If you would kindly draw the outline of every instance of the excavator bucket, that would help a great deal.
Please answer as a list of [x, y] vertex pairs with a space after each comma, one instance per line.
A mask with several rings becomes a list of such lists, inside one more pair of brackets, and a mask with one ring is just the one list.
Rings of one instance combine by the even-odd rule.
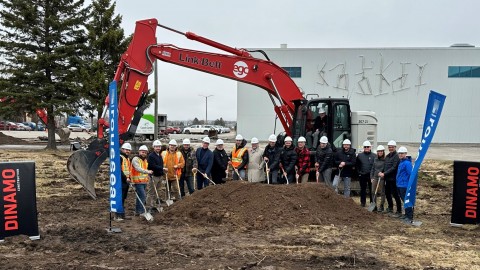
[[108, 145], [105, 139], [97, 140], [93, 141], [86, 150], [79, 150], [74, 152], [69, 158], [67, 162], [67, 167], [69, 172], [74, 179], [81, 184], [92, 198], [96, 200], [95, 185], [95, 178], [101, 164], [105, 161], [108, 156]]

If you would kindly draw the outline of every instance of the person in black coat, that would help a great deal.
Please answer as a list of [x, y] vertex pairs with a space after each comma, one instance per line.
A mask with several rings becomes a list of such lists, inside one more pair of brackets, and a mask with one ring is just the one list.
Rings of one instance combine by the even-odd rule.
[[[282, 183], [286, 183], [290, 184], [296, 182], [295, 177], [295, 166], [297, 159], [297, 153], [295, 152], [295, 148], [292, 142], [292, 138], [289, 136], [287, 136], [284, 141], [285, 143], [284, 147], [281, 152], [280, 157], [280, 166], [281, 172], [283, 176], [283, 180]], [[286, 180], [285, 177], [285, 173], [286, 175]]]
[[320, 180], [325, 182], [328, 187], [333, 188], [331, 179], [332, 171], [332, 167], [334, 159], [333, 156], [333, 152], [326, 136], [322, 136], [320, 140], [320, 146], [316, 152], [315, 166], [319, 172], [319, 176]]
[[346, 198], [350, 197], [350, 190], [351, 178], [353, 175], [353, 167], [355, 166], [356, 160], [355, 149], [351, 148], [351, 143], [349, 139], [343, 140], [343, 149], [336, 152], [334, 156], [334, 162], [336, 167], [338, 167], [339, 171], [338, 177], [335, 177], [333, 185], [334, 189], [338, 192], [338, 185], [340, 181], [344, 180], [344, 195]]
[[265, 168], [266, 172], [268, 172], [269, 178], [268, 182], [272, 184], [278, 184], [278, 176], [280, 160], [280, 153], [281, 155], [282, 148], [276, 145], [277, 140], [276, 136], [273, 134], [269, 136], [269, 143], [264, 150], [264, 152], [262, 156], [264, 160], [266, 165]]
[[223, 147], [223, 141], [224, 140], [218, 139], [216, 143], [216, 147], [214, 151], [213, 152], [213, 163], [211, 171], [212, 179], [215, 183], [216, 184], [221, 184], [225, 183], [224, 178], [226, 178], [226, 172], [228, 168], [228, 160], [229, 162], [228, 156], [226, 152]]

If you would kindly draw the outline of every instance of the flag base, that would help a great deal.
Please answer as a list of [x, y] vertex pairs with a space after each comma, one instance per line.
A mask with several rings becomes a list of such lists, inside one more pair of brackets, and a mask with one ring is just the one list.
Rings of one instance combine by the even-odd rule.
[[110, 227], [106, 229], [108, 233], [120, 233], [123, 231], [119, 228], [114, 227]]

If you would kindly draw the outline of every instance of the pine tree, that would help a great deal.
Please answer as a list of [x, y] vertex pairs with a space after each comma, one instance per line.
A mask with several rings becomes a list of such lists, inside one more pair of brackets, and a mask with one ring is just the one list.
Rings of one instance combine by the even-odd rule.
[[75, 111], [79, 102], [80, 86], [77, 75], [81, 52], [86, 40], [85, 30], [82, 25], [85, 20], [86, 10], [83, 5], [83, 0], [0, 0], [0, 5], [4, 8], [0, 9], [0, 97], [7, 97], [15, 102], [2, 103], [3, 110], [18, 111], [33, 111], [37, 108], [46, 108], [48, 113], [48, 142], [47, 149], [56, 149], [54, 117], [63, 113]]
[[87, 107], [91, 104], [95, 109], [99, 117], [102, 117], [98, 113], [102, 112], [106, 96], [108, 95], [108, 84], [113, 79], [116, 68], [120, 60], [121, 55], [126, 51], [130, 38], [125, 38], [124, 31], [121, 27], [122, 17], [119, 15], [115, 15], [115, 4], [108, 0], [94, 0], [91, 5], [89, 19], [87, 23], [88, 39], [88, 53], [81, 71], [83, 89], [82, 93]]

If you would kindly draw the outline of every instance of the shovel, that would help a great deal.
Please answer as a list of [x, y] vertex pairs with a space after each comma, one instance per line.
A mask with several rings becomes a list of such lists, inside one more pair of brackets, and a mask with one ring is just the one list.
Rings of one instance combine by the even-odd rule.
[[143, 215], [147, 221], [152, 222], [154, 218], [153, 217], [151, 214], [152, 213], [147, 212], [147, 210], [144, 204], [140, 198], [137, 192], [136, 191], [135, 187], [130, 183], [131, 188], [133, 189], [135, 193], [137, 198], [144, 209], [144, 211]]
[[283, 175], [286, 181], [287, 186], [289, 183], [286, 171], [284, 169], [282, 165], [281, 169], [283, 173]]
[[319, 177], [320, 173], [317, 168], [316, 173], [316, 182], [319, 183]]
[[370, 212], [374, 212], [373, 211], [376, 207], [376, 203], [377, 193], [380, 182], [380, 178], [378, 178], [376, 187], [374, 196], [373, 201], [368, 208], [369, 213]]
[[177, 187], [179, 195], [179, 199], [182, 199], [180, 188], [178, 174], [178, 172], [177, 174], [178, 170], [177, 168], [177, 173], [176, 171], [175, 175], [177, 186]]
[[167, 197], [166, 202], [167, 206], [171, 206], [174, 203], [173, 200], [171, 200], [170, 190], [169, 185], [169, 181], [166, 173], [165, 175], [166, 183]]
[[270, 184], [269, 179], [269, 171], [268, 162], [267, 160], [265, 164], [266, 166], [266, 172], [267, 180], [267, 184]]
[[197, 180], [196, 176], [197, 172], [194, 172], [193, 174], [194, 184], [193, 182], [194, 186], [193, 185], [194, 192], [197, 188]]
[[199, 173], [203, 175], [202, 176], [208, 180], [210, 180], [208, 181], [214, 185], [216, 185], [214, 181], [210, 179], [207, 175], [201, 172]]
[[157, 210], [159, 213], [163, 211], [163, 207], [161, 206], [160, 199], [157, 188], [156, 189], [156, 185], [154, 182], [154, 189], [156, 194], [157, 204]]
[[295, 168], [296, 176], [296, 183], [298, 186], [299, 183], [299, 179], [298, 170], [299, 169]]

